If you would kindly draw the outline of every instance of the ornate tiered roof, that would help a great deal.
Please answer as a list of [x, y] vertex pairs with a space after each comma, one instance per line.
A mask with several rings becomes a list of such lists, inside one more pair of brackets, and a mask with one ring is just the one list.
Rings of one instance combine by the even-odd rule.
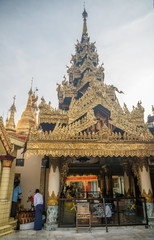
[[69, 68], [67, 65], [67, 71], [69, 79], [69, 81], [67, 81], [65, 75], [61, 85], [58, 84], [57, 91], [58, 92], [59, 106], [60, 109], [68, 110], [69, 109], [69, 105], [73, 97], [77, 99], [81, 97], [85, 92], [91, 82], [95, 81], [104, 83], [104, 70], [103, 65], [102, 63], [99, 67], [98, 60], [98, 56], [95, 44], [90, 42], [90, 38], [88, 36], [86, 19], [88, 15], [87, 14], [86, 10], [82, 13], [84, 21], [83, 26], [83, 30], [82, 34], [81, 41], [77, 41], [77, 43], [75, 46], [75, 53], [71, 58], [71, 62], [70, 60], [71, 65]]
[[[75, 45], [75, 54], [71, 56], [70, 67], [67, 65], [68, 81], [64, 75], [64, 78], [61, 85], [59, 83], [57, 88], [59, 104], [59, 109], [52, 109], [50, 101], [48, 105], [43, 97], [39, 108], [40, 109], [39, 116], [39, 124], [43, 126], [43, 130], [51, 131], [52, 135], [67, 136], [73, 136], [77, 134], [81, 135], [96, 134], [105, 126], [107, 127], [109, 131], [117, 134], [124, 138], [124, 134], [128, 135], [133, 139], [139, 138], [152, 139], [152, 136], [148, 129], [147, 125], [144, 121], [144, 110], [140, 100], [135, 108], [133, 105], [133, 111], [129, 111], [125, 103], [122, 109], [119, 103], [116, 92], [123, 94], [123, 92], [118, 90], [115, 86], [104, 84], [104, 71], [103, 64], [99, 65], [98, 55], [96, 50], [95, 43], [91, 43], [87, 30], [87, 18], [88, 14], [84, 8], [83, 17], [83, 30], [81, 39], [82, 40]], [[44, 123], [48, 124], [48, 128], [45, 127]]]

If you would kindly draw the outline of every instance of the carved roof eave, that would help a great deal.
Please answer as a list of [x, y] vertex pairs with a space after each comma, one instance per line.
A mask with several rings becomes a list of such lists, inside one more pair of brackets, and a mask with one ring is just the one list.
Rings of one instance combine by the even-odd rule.
[[11, 142], [16, 148], [20, 148], [24, 147], [25, 141], [25, 140], [20, 138], [17, 136], [13, 134], [11, 134], [9, 133], [8, 135]]
[[53, 123], [55, 123], [60, 122], [61, 124], [69, 122], [68, 121], [68, 117], [66, 116], [55, 116], [45, 115], [46, 114], [42, 115], [39, 117], [39, 124], [42, 123], [50, 123], [48, 124]]
[[6, 151], [6, 154], [11, 154], [14, 150], [14, 149], [13, 145], [12, 145], [8, 135], [3, 124], [2, 118], [0, 118], [0, 139], [1, 139], [3, 144]]
[[66, 113], [66, 111], [58, 110], [45, 110], [44, 112], [41, 110], [40, 109], [39, 116], [39, 124], [42, 123], [56, 123], [57, 121], [61, 121], [59, 122], [64, 123], [68, 121], [67, 111]]
[[30, 157], [32, 155], [38, 155], [42, 156], [46, 155], [50, 155], [54, 157], [60, 157], [64, 156], [66, 157], [68, 156], [73, 157], [73, 156], [77, 157], [81, 156], [82, 157], [86, 156], [89, 157], [91, 156], [96, 157], [96, 156], [100, 157], [104, 156], [105, 157], [109, 156], [111, 157], [115, 156], [116, 157], [120, 156], [123, 157], [147, 157], [154, 156], [154, 142], [130, 142], [124, 141], [123, 143], [121, 142], [105, 142], [107, 143], [89, 141], [85, 142], [81, 141], [77, 142], [78, 141], [41, 141], [41, 140], [36, 142], [34, 141], [29, 141], [27, 146], [27, 150], [26, 157]]
[[[93, 94], [92, 94], [90, 99], [89, 99], [88, 103], [90, 102], [90, 104], [87, 104], [86, 103], [81, 97], [82, 100], [80, 101], [85, 102], [84, 108], [80, 108], [82, 107], [79, 103], [78, 107], [76, 106], [75, 105], [76, 109], [74, 109], [74, 106], [73, 107], [68, 113], [68, 116], [72, 116], [73, 114], [74, 118], [74, 120], [77, 118], [81, 117], [83, 115], [89, 111], [87, 110], [89, 110], [95, 107], [100, 104], [106, 108], [110, 110], [112, 107], [108, 101], [107, 102], [107, 98], [100, 98], [93, 90]], [[77, 111], [75, 112], [74, 110], [75, 110]], [[72, 111], [73, 109], [73, 113]]]

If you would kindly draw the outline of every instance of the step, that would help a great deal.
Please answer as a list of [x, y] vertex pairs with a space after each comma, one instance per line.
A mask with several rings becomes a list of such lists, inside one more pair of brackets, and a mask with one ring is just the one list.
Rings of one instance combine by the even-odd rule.
[[7, 224], [2, 226], [0, 226], [0, 237], [10, 234], [14, 233], [15, 232], [14, 228], [15, 230], [16, 225], [14, 225], [14, 222], [11, 222], [11, 224]]
[[10, 230], [6, 231], [2, 233], [0, 233], [0, 238], [10, 234], [15, 233], [15, 230]]

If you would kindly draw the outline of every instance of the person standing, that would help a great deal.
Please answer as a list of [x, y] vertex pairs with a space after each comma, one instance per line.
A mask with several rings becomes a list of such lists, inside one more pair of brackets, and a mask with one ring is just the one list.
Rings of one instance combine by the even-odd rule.
[[106, 205], [106, 209], [105, 212], [106, 210], [107, 223], [111, 223], [110, 222], [112, 216], [112, 212], [109, 205]]
[[14, 183], [14, 187], [12, 199], [11, 213], [11, 217], [14, 217], [15, 219], [17, 206], [18, 197], [22, 192], [19, 185], [20, 184], [20, 180], [19, 179], [15, 179]]
[[42, 228], [42, 222], [43, 206], [43, 198], [42, 194], [39, 193], [39, 189], [36, 189], [35, 192], [34, 199], [35, 215], [34, 226], [34, 230], [41, 230]]

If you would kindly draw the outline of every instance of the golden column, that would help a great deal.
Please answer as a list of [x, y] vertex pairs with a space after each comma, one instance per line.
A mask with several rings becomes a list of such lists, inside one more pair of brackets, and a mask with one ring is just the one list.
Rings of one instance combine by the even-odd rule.
[[[60, 162], [59, 158], [55, 158], [51, 157], [49, 159], [50, 170], [49, 171], [49, 181], [48, 185], [49, 197], [50, 195], [49, 199], [51, 199], [47, 202], [49, 203], [48, 205], [58, 205], [58, 200], [59, 195], [60, 191], [60, 172], [59, 168]], [[57, 201], [54, 202], [53, 201], [53, 195], [54, 197], [54, 201], [57, 197]], [[55, 203], [57, 202], [57, 204]], [[52, 196], [52, 199], [51, 197]]]
[[150, 172], [148, 163], [148, 159], [146, 158], [140, 158], [139, 161], [139, 167], [140, 181], [141, 187], [140, 185], [141, 194], [144, 198], [145, 197], [147, 202], [152, 202], [153, 200], [153, 194], [151, 180], [150, 176]]
[[57, 223], [58, 215], [58, 202], [60, 187], [60, 159], [55, 157], [49, 157], [49, 171], [48, 188], [48, 192], [47, 211], [47, 215], [46, 222], [44, 226], [46, 230], [55, 230], [58, 226], [58, 221]]
[[138, 184], [140, 191], [142, 197], [145, 197], [146, 201], [146, 203], [148, 219], [149, 224], [154, 220], [152, 220], [154, 216], [153, 199], [153, 194], [151, 181], [150, 176], [150, 172], [148, 163], [148, 159], [145, 157], [139, 157], [141, 158], [137, 158], [135, 162], [132, 165], [132, 169], [134, 173], [134, 174], [137, 178]]
[[14, 159], [14, 157], [8, 156], [1, 156], [0, 158], [2, 161], [2, 174], [1, 179], [0, 194], [0, 199], [1, 201], [5, 201], [8, 200], [8, 191], [9, 183], [10, 175], [10, 171], [13, 159]]
[[131, 192], [130, 179], [130, 170], [129, 161], [128, 163], [127, 159], [123, 159], [122, 163], [124, 174], [124, 193], [126, 197], [130, 197]]

